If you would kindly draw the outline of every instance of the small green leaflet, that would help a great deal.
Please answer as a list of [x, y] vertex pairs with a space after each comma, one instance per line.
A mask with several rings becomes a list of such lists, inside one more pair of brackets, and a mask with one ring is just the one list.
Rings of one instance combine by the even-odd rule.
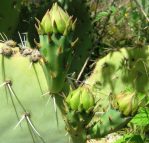
[[140, 135], [128, 134], [124, 136], [115, 142], [116, 143], [144, 143], [144, 142], [141, 137]]
[[149, 125], [149, 108], [142, 108], [138, 114], [131, 120], [132, 123], [139, 126], [144, 126]]
[[97, 14], [94, 21], [92, 22], [94, 23], [98, 21], [102, 18], [108, 16], [109, 13], [104, 11], [102, 12], [97, 13]]

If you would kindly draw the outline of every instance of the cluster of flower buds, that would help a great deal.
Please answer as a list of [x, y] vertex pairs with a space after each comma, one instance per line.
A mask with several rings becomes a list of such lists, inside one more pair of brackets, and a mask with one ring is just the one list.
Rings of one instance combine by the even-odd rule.
[[69, 31], [73, 31], [75, 27], [76, 19], [73, 23], [72, 16], [69, 16], [67, 12], [65, 12], [62, 8], [57, 5], [57, 3], [54, 3], [51, 9], [47, 11], [43, 18], [41, 22], [38, 20], [37, 19], [39, 27], [37, 29], [39, 34], [40, 34], [57, 33], [64, 34], [66, 35]]
[[88, 113], [94, 108], [95, 104], [95, 100], [93, 95], [87, 87], [80, 87], [70, 93], [67, 98], [66, 101], [71, 110], [78, 111], [80, 112], [85, 111], [87, 113]]

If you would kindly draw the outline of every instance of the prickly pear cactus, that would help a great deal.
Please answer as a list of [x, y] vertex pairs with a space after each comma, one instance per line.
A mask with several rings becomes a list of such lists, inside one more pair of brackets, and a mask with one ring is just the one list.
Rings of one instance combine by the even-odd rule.
[[[20, 10], [21, 4], [21, 0], [14, 1], [10, 0], [4, 0], [6, 1], [2, 1], [0, 5], [0, 31], [5, 33], [8, 37], [9, 36], [14, 32], [16, 28], [18, 23]], [[2, 41], [3, 39], [0, 38]]]
[[[40, 43], [36, 42], [38, 49], [25, 48], [26, 46], [22, 41], [22, 46], [17, 47], [16, 42], [7, 39], [0, 43], [0, 83], [0, 96], [2, 103], [0, 104], [2, 116], [0, 122], [0, 130], [5, 134], [1, 134], [0, 140], [8, 142], [14, 140], [17, 142], [31, 142], [31, 139], [34, 143], [39, 142], [66, 142], [66, 138], [64, 136], [64, 125], [61, 118], [57, 124], [60, 125], [61, 133], [55, 128], [56, 126], [52, 123], [53, 113], [58, 117], [57, 106], [59, 107], [65, 122], [65, 127], [71, 138], [74, 143], [86, 143], [86, 140], [100, 138], [108, 134], [121, 129], [123, 127], [131, 120], [138, 110], [145, 98], [148, 91], [148, 61], [149, 47], [139, 48], [125, 48], [109, 53], [108, 55], [97, 61], [95, 69], [89, 78], [85, 81], [84, 85], [80, 85], [77, 89], [73, 90], [67, 95], [64, 89], [67, 81], [66, 78], [67, 74], [70, 69], [73, 59], [74, 47], [78, 39], [73, 38], [76, 23], [76, 19], [70, 15], [55, 3], [50, 10], [49, 9], [41, 21], [41, 22], [37, 19], [38, 26], [36, 26], [39, 35]], [[49, 95], [49, 98], [52, 98], [54, 103], [54, 108], [45, 106], [46, 98], [41, 98], [41, 95]], [[26, 138], [22, 140], [22, 136], [26, 136]], [[20, 127], [22, 127], [22, 132], [20, 131]], [[58, 141], [55, 139], [61, 139]]]

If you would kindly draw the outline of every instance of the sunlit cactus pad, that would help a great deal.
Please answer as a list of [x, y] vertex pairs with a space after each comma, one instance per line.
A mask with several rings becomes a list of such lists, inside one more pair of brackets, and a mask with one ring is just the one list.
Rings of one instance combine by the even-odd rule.
[[[134, 92], [140, 95], [147, 95], [147, 94], [149, 87], [149, 80], [148, 76], [149, 72], [149, 68], [148, 64], [149, 60], [149, 47], [147, 46], [146, 46], [142, 48], [122, 48], [116, 51], [111, 52], [106, 56], [98, 60], [98, 61], [94, 70], [92, 74], [86, 81], [86, 83], [90, 85], [89, 87], [91, 88], [97, 99], [101, 98], [99, 102], [98, 102], [102, 108], [99, 109], [102, 110], [102, 111], [110, 106], [109, 105], [109, 104], [113, 97], [114, 96], [119, 94], [125, 92], [131, 91], [132, 93]], [[144, 96], [140, 97], [141, 98]]]
[[[27, 49], [23, 50], [15, 47], [8, 46], [7, 42], [3, 43], [0, 43], [0, 49], [1, 51], [0, 58], [0, 109], [1, 107], [0, 114], [2, 115], [0, 121], [0, 142], [11, 143], [13, 142], [18, 143], [29, 143], [33, 142], [30, 131], [29, 132], [28, 125], [34, 137], [35, 142], [43, 142], [38, 135], [38, 132], [45, 142], [50, 142], [65, 143], [68, 138], [65, 135], [65, 133], [63, 121], [60, 115], [58, 115], [59, 121], [59, 127], [57, 127], [53, 103], [47, 93], [45, 96], [41, 96], [48, 92], [47, 83], [44, 76], [41, 66], [38, 62], [35, 63], [31, 61], [31, 55], [25, 56], [22, 51], [27, 51]], [[4, 48], [9, 48], [13, 51], [11, 55], [3, 55]], [[27, 117], [31, 120], [36, 130], [33, 129], [29, 123], [29, 121], [27, 125]], [[15, 128], [21, 119], [23, 119], [19, 125]], [[5, 49], [5, 51], [10, 51], [7, 49]], [[50, 102], [47, 101], [50, 100]]]

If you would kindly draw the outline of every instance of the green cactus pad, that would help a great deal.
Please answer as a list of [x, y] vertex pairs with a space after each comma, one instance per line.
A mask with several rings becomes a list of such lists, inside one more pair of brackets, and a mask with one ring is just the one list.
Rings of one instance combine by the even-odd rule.
[[[47, 84], [42, 68], [39, 63], [31, 63], [29, 56], [25, 57], [18, 53], [18, 48], [13, 48], [13, 55], [9, 57], [3, 56], [3, 54], [0, 54], [0, 86], [1, 84], [0, 91], [0, 103], [1, 101], [0, 108], [1, 108], [0, 113], [2, 115], [0, 121], [0, 142], [11, 143], [12, 141], [16, 143], [29, 143], [33, 142], [30, 132], [29, 132], [27, 123], [25, 119], [22, 121], [21, 128], [19, 125], [15, 130], [14, 128], [18, 122], [17, 116], [18, 116], [19, 120], [23, 117], [23, 115], [29, 114], [30, 119], [40, 134], [46, 142], [61, 143], [66, 143], [67, 139], [68, 139], [65, 135], [64, 124], [62, 118], [59, 116], [59, 128], [57, 128], [54, 109], [53, 105], [53, 101], [51, 101], [47, 104], [49, 96], [41, 96], [45, 93], [49, 92]], [[35, 133], [33, 133], [34, 138], [36, 143], [42, 142], [41, 138]], [[1, 49], [5, 44], [0, 44]], [[8, 84], [2, 84], [6, 82]], [[17, 111], [17, 115], [16, 114], [15, 110]]]
[[123, 48], [118, 50], [114, 52], [109, 53], [108, 55], [98, 60], [95, 69], [92, 74], [86, 81], [86, 83], [90, 85], [89, 86], [95, 95], [97, 101], [98, 99], [99, 101], [99, 106], [103, 108], [99, 108], [100, 111], [104, 111], [103, 110], [108, 108], [110, 104], [108, 104], [112, 101], [113, 95], [116, 95], [127, 90], [127, 89], [131, 89], [133, 93], [134, 92], [141, 93], [145, 95], [147, 93], [149, 86], [148, 87], [149, 81], [148, 74], [149, 68], [148, 63], [147, 65], [149, 58], [148, 59], [149, 52], [149, 48], [147, 45], [146, 47], [140, 48]]
[[122, 116], [121, 112], [117, 111], [113, 109], [110, 109], [106, 112], [100, 117], [98, 122], [93, 125], [93, 126], [89, 132], [90, 134], [88, 135], [92, 138], [100, 138], [110, 133], [120, 129], [129, 122], [131, 118], [128, 117], [128, 118]]

